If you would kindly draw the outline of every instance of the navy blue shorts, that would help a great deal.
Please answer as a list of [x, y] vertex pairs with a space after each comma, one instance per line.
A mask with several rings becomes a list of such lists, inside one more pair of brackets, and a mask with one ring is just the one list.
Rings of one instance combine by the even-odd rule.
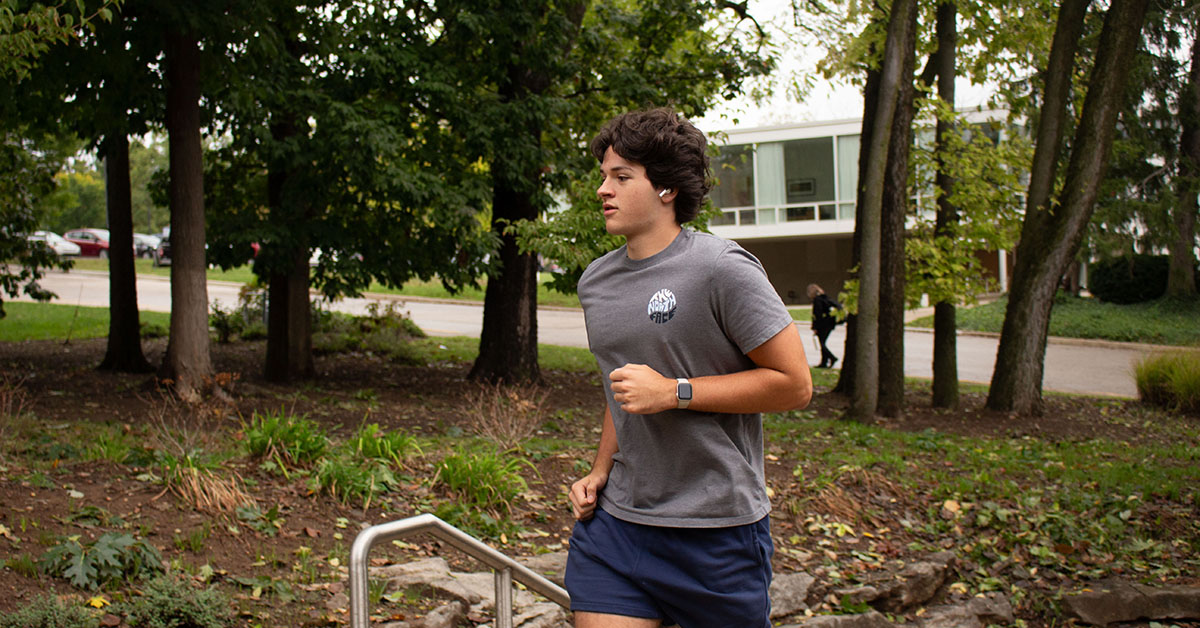
[[723, 528], [672, 528], [626, 523], [597, 508], [592, 519], [576, 523], [571, 539], [565, 578], [573, 610], [663, 620], [664, 625], [678, 624], [683, 628], [769, 628], [772, 541], [768, 516], [752, 524]]

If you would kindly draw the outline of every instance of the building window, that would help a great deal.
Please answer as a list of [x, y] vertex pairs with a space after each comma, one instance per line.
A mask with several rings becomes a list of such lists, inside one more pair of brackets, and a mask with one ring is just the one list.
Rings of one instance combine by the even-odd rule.
[[754, 206], [754, 176], [753, 147], [749, 145], [721, 146], [718, 156], [712, 160], [712, 168], [717, 180], [717, 184], [712, 191], [712, 198], [715, 205], [723, 209]]
[[833, 138], [829, 137], [789, 141], [783, 143], [785, 197], [787, 204], [827, 202], [836, 200], [834, 169]]

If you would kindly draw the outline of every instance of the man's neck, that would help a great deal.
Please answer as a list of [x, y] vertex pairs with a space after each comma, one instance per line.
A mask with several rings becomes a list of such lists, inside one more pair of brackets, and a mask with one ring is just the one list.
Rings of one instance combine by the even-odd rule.
[[669, 225], [640, 234], [627, 236], [627, 258], [634, 260], [639, 260], [648, 258], [661, 252], [669, 246], [681, 232], [682, 228], [672, 221]]

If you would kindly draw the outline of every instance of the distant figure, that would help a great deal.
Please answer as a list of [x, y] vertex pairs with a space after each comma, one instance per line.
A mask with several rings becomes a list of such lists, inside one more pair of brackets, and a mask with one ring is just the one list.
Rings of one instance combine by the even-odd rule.
[[838, 359], [827, 347], [827, 338], [839, 322], [832, 310], [842, 310], [842, 305], [826, 295], [823, 289], [815, 283], [807, 286], [807, 293], [812, 302], [812, 329], [817, 336], [821, 347], [822, 359], [817, 368], [832, 368]]

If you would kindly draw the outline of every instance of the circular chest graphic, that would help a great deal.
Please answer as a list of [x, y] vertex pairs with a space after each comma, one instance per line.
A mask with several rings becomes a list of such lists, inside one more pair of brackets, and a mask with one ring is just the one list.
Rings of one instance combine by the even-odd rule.
[[677, 304], [675, 296], [669, 289], [661, 289], [652, 296], [648, 304], [648, 315], [653, 322], [660, 324], [666, 323], [672, 319], [676, 312]]

